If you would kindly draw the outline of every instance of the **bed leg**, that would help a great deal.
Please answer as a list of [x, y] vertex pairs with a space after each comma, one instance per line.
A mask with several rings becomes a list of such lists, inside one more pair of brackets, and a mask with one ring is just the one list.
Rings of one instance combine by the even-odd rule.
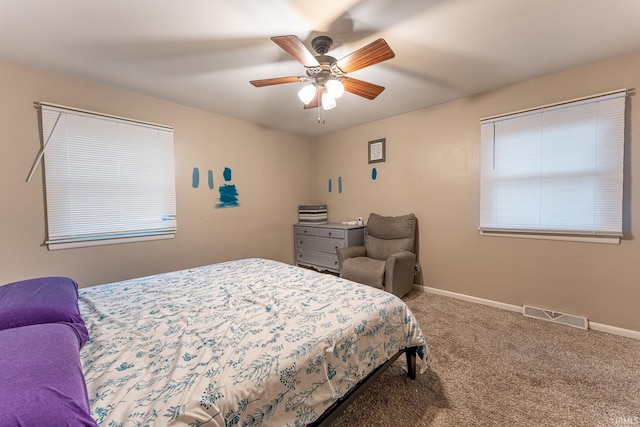
[[415, 347], [411, 347], [406, 349], [405, 354], [406, 352], [406, 356], [407, 364], [408, 374], [411, 379], [415, 379], [416, 377], [416, 358], [417, 348]]

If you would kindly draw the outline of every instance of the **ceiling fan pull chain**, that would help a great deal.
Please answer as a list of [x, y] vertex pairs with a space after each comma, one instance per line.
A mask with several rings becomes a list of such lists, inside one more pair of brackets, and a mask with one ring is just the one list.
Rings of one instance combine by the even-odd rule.
[[325, 123], [324, 110], [321, 103], [321, 92], [317, 90], [318, 106], [317, 108], [318, 112], [318, 122], [319, 124], [323, 124]]

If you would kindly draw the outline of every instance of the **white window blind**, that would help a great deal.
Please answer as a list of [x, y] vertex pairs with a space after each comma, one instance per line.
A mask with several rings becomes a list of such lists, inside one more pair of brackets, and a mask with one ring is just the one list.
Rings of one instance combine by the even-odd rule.
[[495, 232], [540, 233], [597, 236], [622, 236], [622, 224], [625, 99], [626, 91], [622, 91], [484, 120], [481, 121], [481, 180], [480, 231]]
[[53, 249], [172, 237], [177, 229], [175, 197], [175, 178], [172, 128], [45, 104], [41, 104], [43, 139], [45, 143], [45, 173], [48, 237], [46, 243]]

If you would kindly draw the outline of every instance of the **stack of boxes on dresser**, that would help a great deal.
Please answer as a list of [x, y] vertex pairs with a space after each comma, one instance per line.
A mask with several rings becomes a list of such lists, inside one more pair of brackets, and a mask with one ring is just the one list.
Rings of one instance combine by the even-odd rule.
[[299, 224], [326, 224], [328, 219], [327, 205], [299, 205]]

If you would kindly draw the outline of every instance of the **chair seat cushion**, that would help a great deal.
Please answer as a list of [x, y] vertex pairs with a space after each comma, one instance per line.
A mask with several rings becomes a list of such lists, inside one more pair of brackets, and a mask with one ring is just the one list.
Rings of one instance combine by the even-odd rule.
[[356, 257], [352, 258], [349, 258], [344, 261], [342, 267], [341, 277], [360, 283], [366, 284], [378, 288], [382, 289], [383, 287], [384, 276], [386, 261], [378, 260], [366, 257]]

